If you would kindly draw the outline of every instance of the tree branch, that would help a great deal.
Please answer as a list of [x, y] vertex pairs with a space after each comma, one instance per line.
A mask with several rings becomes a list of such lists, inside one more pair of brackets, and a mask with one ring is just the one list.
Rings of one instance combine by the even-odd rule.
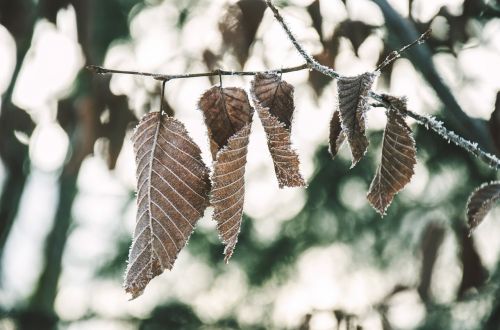
[[[413, 118], [420, 124], [424, 125], [425, 129], [431, 129], [444, 139], [452, 142], [478, 158], [492, 168], [496, 170], [500, 169], [500, 161], [497, 157], [486, 152], [479, 148], [477, 143], [473, 143], [459, 136], [455, 133], [445, 128], [442, 123], [431, 116], [420, 115], [410, 110], [397, 108], [393, 105], [389, 104], [381, 95], [371, 90], [370, 96], [388, 109], [393, 108], [400, 112]], [[276, 7], [272, 4], [271, 0], [266, 0], [266, 4], [272, 11], [276, 19], [280, 24], [290, 40], [295, 47], [299, 54], [301, 54], [306, 61], [312, 68], [324, 74], [333, 78], [342, 78], [342, 75], [330, 68], [320, 64], [310, 56], [298, 42]], [[407, 49], [414, 43], [419, 43], [425, 36], [429, 32], [427, 31], [414, 42], [402, 48], [398, 53]]]
[[[495, 148], [489, 135], [488, 130], [484, 122], [470, 117], [466, 114], [458, 103], [456, 99], [437, 71], [432, 59], [432, 53], [430, 49], [424, 45], [423, 47], [417, 47], [408, 52], [408, 58], [417, 70], [421, 72], [423, 76], [432, 87], [443, 104], [444, 114], [449, 121], [460, 134], [464, 135], [469, 139], [473, 139], [480, 143], [483, 148], [489, 152], [494, 152]], [[373, 0], [374, 3], [378, 5], [384, 15], [385, 25], [390, 34], [392, 40], [396, 40], [399, 45], [395, 45], [394, 48], [407, 44], [416, 38], [419, 34], [414, 24], [413, 24], [403, 17], [385, 0]]]
[[85, 67], [91, 71], [98, 74], [125, 74], [152, 77], [157, 80], [163, 81], [167, 81], [175, 79], [182, 79], [200, 77], [221, 76], [252, 76], [261, 73], [285, 73], [298, 71], [307, 69], [311, 66], [307, 64], [303, 64], [297, 66], [278, 69], [259, 71], [233, 71], [218, 69], [210, 72], [198, 73], [176, 74], [161, 74], [145, 72], [122, 70], [109, 69], [94, 65], [89, 65]]
[[[123, 74], [144, 76], [151, 77], [157, 80], [164, 81], [199, 77], [222, 76], [252, 76], [261, 73], [282, 73], [293, 72], [308, 69], [312, 69], [321, 73], [334, 79], [343, 79], [345, 76], [332, 69], [317, 62], [299, 43], [276, 7], [272, 4], [271, 0], [266, 0], [266, 3], [298, 52], [306, 62], [306, 64], [286, 68], [260, 71], [231, 71], [219, 69], [210, 72], [198, 73], [176, 74], [163, 74], [135, 71], [109, 69], [94, 65], [89, 65], [85, 68], [98, 74]], [[405, 115], [413, 118], [427, 129], [435, 132], [444, 139], [451, 142], [467, 151], [485, 163], [492, 168], [496, 170], [500, 169], [500, 159], [493, 155], [486, 152], [479, 148], [477, 144], [469, 141], [461, 137], [452, 131], [445, 128], [442, 123], [431, 116], [418, 114], [410, 110], [398, 108], [393, 104], [391, 104], [380, 94], [371, 90], [370, 97], [378, 102], [372, 105], [379, 107], [381, 106], [390, 109], [394, 109]], [[394, 60], [399, 57], [401, 53], [414, 45], [422, 43], [430, 34], [430, 29], [421, 35], [417, 39], [403, 47], [398, 51], [393, 52], [377, 67], [376, 71], [378, 71]]]
[[397, 51], [393, 51], [389, 53], [382, 63], [377, 66], [376, 71], [380, 71], [385, 67], [401, 56], [402, 53], [404, 52], [408, 49], [417, 44], [421, 44], [425, 42], [425, 40], [429, 38], [432, 31], [430, 28], [427, 30], [411, 43], [407, 44]]
[[379, 102], [378, 106], [382, 105], [388, 109], [391, 107], [395, 109], [399, 112], [412, 118], [427, 129], [435, 132], [444, 139], [451, 142], [467, 151], [482, 161], [490, 167], [496, 170], [500, 169], [500, 159], [493, 155], [484, 151], [480, 148], [479, 148], [477, 143], [469, 141], [456, 134], [456, 133], [444, 127], [442, 122], [438, 120], [434, 117], [429, 115], [421, 115], [410, 110], [398, 108], [393, 104], [391, 104], [384, 99], [383, 96], [375, 92], [371, 91], [369, 96], [371, 97]]

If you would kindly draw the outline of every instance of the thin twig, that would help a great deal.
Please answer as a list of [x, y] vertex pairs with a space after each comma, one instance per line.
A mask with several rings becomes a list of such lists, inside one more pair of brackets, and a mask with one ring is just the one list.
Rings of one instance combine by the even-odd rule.
[[307, 69], [311, 66], [307, 64], [303, 64], [297, 66], [278, 69], [258, 71], [233, 71], [217, 69], [210, 72], [179, 74], [162, 74], [146, 72], [123, 70], [110, 69], [94, 65], [89, 65], [85, 68], [97, 74], [122, 74], [152, 77], [157, 80], [163, 81], [165, 80], [182, 79], [199, 77], [222, 76], [253, 76], [262, 73], [288, 73]]
[[444, 127], [442, 122], [438, 120], [434, 117], [429, 115], [421, 115], [410, 110], [397, 107], [393, 104], [391, 104], [384, 99], [383, 96], [372, 91], [370, 92], [370, 96], [378, 101], [380, 105], [382, 105], [386, 108], [392, 108], [403, 114], [415, 119], [418, 123], [422, 125], [427, 129], [435, 132], [444, 139], [451, 142], [467, 151], [482, 161], [490, 167], [496, 170], [500, 169], [500, 160], [495, 156], [480, 149], [477, 144], [464, 139], [454, 132]]
[[[400, 109], [393, 106], [395, 109], [415, 119], [420, 124], [424, 125], [426, 128], [434, 131], [444, 139], [452, 142], [478, 158], [492, 168], [496, 170], [500, 169], [500, 161], [497, 157], [486, 152], [479, 148], [476, 143], [473, 143], [464, 139], [452, 131], [445, 128], [442, 123], [429, 116], [424, 116], [406, 109]], [[341, 78], [344, 77], [332, 69], [318, 63], [305, 51], [303, 47], [299, 44], [276, 7], [272, 3], [270, 0], [266, 0], [266, 4], [273, 12], [275, 17], [282, 27], [290, 40], [298, 52], [312, 68], [324, 74], [333, 78]], [[392, 107], [379, 93], [371, 91], [369, 96], [382, 104], [388, 109]], [[412, 43], [402, 48], [399, 52], [403, 51], [415, 44], [421, 42], [427, 38], [430, 31], [428, 30]]]
[[[262, 73], [285, 73], [298, 71], [308, 69], [313, 69], [325, 75], [335, 79], [341, 79], [345, 77], [331, 68], [323, 65], [316, 61], [299, 43], [278, 10], [270, 0], [266, 0], [266, 3], [298, 52], [307, 63], [301, 65], [279, 69], [256, 71], [231, 71], [218, 69], [210, 72], [198, 73], [176, 74], [163, 74], [135, 71], [109, 69], [94, 65], [90, 65], [85, 68], [98, 74], [122, 74], [146, 76], [165, 82], [170, 80], [200, 77], [221, 76], [252, 76]], [[452, 142], [475, 156], [492, 168], [498, 170], [500, 167], [500, 161], [497, 157], [486, 152], [479, 148], [476, 143], [473, 143], [464, 139], [452, 131], [445, 128], [442, 123], [430, 116], [421, 115], [407, 109], [401, 109], [396, 107], [385, 100], [383, 96], [371, 90], [370, 96], [379, 103], [372, 103], [373, 106], [378, 107], [393, 108], [402, 113], [415, 119], [418, 123], [435, 132], [444, 139]], [[431, 30], [429, 29], [421, 35], [418, 39], [396, 51], [390, 53], [387, 57], [375, 70], [379, 71], [400, 56], [401, 53], [414, 45], [422, 43], [429, 37]]]
[[429, 28], [429, 29], [419, 36], [417, 39], [410, 43], [406, 45], [397, 51], [393, 51], [389, 53], [382, 63], [377, 66], [376, 71], [380, 71], [385, 67], [395, 60], [400, 57], [403, 52], [415, 45], [424, 43], [426, 39], [430, 37], [432, 31], [433, 30]]
[[276, 19], [281, 25], [288, 37], [295, 47], [296, 49], [308, 64], [311, 68], [333, 78], [342, 78], [343, 76], [331, 68], [327, 66], [322, 65], [306, 52], [304, 48], [302, 47], [293, 34], [276, 7], [272, 4], [270, 0], [266, 0], [266, 4], [272, 11]]

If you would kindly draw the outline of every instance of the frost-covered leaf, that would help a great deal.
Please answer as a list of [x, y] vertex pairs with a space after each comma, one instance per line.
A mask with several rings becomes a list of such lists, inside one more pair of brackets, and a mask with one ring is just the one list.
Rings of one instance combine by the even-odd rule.
[[200, 99], [198, 106], [202, 110], [208, 131], [212, 156], [215, 161], [217, 152], [226, 145], [230, 137], [242, 129], [246, 124], [251, 122], [251, 118], [253, 114], [253, 110], [249, 104], [247, 94], [243, 89], [232, 87], [226, 88], [222, 88], [218, 86], [214, 86], [205, 92]]
[[333, 159], [335, 157], [342, 146], [345, 140], [345, 134], [342, 130], [339, 113], [338, 111], [334, 111], [332, 118], [330, 122], [329, 146], [329, 151]]
[[299, 158], [296, 152], [291, 146], [291, 125], [294, 109], [293, 90], [293, 86], [282, 80], [280, 75], [274, 74], [257, 74], [252, 82], [251, 94], [259, 116], [267, 136], [268, 145], [273, 162], [276, 174], [280, 188], [305, 186], [306, 184], [299, 170]]
[[467, 216], [468, 224], [471, 231], [478, 226], [492, 207], [494, 203], [500, 200], [500, 181], [496, 181], [492, 182], [483, 184], [479, 187], [471, 194], [467, 203]]
[[414, 173], [414, 166], [416, 163], [416, 153], [415, 144], [410, 127], [406, 123], [403, 116], [392, 108], [387, 111], [387, 124], [384, 133], [382, 149], [382, 159], [376, 174], [370, 186], [367, 197], [370, 203], [381, 215], [385, 214], [387, 208], [392, 201], [396, 193], [403, 189], [407, 183], [409, 183]]
[[243, 67], [248, 58], [250, 48], [255, 38], [256, 33], [261, 22], [266, 8], [264, 1], [260, 0], [241, 0], [229, 6], [225, 14], [220, 21], [219, 25], [219, 29], [222, 35], [223, 40], [226, 45], [232, 48], [242, 68]]
[[205, 209], [209, 204], [208, 193], [211, 188], [207, 169], [201, 158], [201, 151], [188, 135], [182, 123], [171, 117], [161, 116], [159, 112], [151, 112], [142, 118], [132, 138], [137, 166], [137, 219], [133, 242], [130, 251], [124, 286], [126, 291], [132, 294], [132, 298], [139, 297], [152, 278], [160, 274], [166, 269], [171, 269], [180, 251], [185, 245], [197, 222], [203, 215]]
[[346, 135], [351, 151], [353, 158], [351, 167], [355, 165], [364, 155], [369, 144], [368, 140], [365, 134], [365, 112], [369, 109], [368, 96], [377, 75], [369, 72], [353, 77], [347, 77], [339, 79], [337, 87], [338, 91], [339, 107], [341, 123], [342, 128]]
[[237, 88], [222, 88], [215, 86], [204, 93], [199, 102], [199, 107], [203, 112], [211, 143], [212, 155], [215, 160], [212, 178], [212, 188], [210, 201], [214, 208], [213, 218], [217, 223], [217, 228], [221, 239], [226, 246], [224, 251], [226, 263], [233, 253], [241, 226], [244, 200], [244, 178], [247, 150], [251, 126], [253, 111], [249, 103], [247, 94], [244, 90]]

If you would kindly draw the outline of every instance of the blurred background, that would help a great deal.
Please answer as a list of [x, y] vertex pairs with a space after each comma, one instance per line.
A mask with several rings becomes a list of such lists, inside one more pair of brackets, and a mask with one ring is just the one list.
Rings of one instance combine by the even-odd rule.
[[[335, 83], [315, 72], [303, 71], [283, 75], [295, 88], [296, 107], [292, 138], [301, 158], [301, 167], [310, 187], [279, 190], [261, 124], [255, 117], [248, 156], [244, 223], [234, 255], [227, 266], [223, 261], [222, 249], [209, 208], [172, 270], [152, 280], [142, 296], [131, 302], [121, 286], [135, 220], [135, 167], [130, 135], [140, 116], [160, 107], [160, 83], [148, 77], [94, 75], [83, 68], [90, 63], [116, 69], [171, 73], [202, 72], [218, 68], [260, 70], [303, 64], [263, 1], [155, 0], [0, 0], [0, 329], [472, 329], [500, 329], [500, 208], [494, 208], [471, 237], [466, 236], [465, 207], [469, 193], [481, 183], [500, 178], [497, 173], [460, 149], [412, 122], [418, 153], [416, 173], [408, 187], [398, 195], [383, 219], [369, 205], [365, 196], [379, 161], [385, 117], [381, 108], [368, 112], [369, 153], [350, 171], [350, 152], [344, 147], [334, 161], [327, 152], [328, 122], [337, 103]], [[401, 47], [432, 26], [432, 35], [425, 45], [416, 46], [383, 71], [376, 90], [409, 96], [409, 107], [416, 112], [436, 115], [451, 128], [498, 156], [500, 141], [500, 5], [494, 0], [293, 0], [276, 2], [301, 43], [321, 62], [347, 75], [372, 70], [391, 51]], [[207, 135], [197, 103], [200, 94], [215, 82], [205, 78], [170, 81], [166, 88], [167, 109], [185, 124], [191, 136], [201, 146], [206, 163], [210, 164]], [[223, 77], [223, 85], [247, 87], [251, 78]]]

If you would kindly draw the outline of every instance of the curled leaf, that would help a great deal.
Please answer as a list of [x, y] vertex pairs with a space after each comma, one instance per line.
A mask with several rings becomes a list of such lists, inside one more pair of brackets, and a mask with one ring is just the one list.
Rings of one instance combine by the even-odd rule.
[[410, 127], [406, 123], [403, 116], [392, 108], [387, 111], [387, 123], [384, 133], [382, 149], [382, 159], [376, 174], [370, 186], [367, 198], [370, 203], [381, 215], [385, 214], [386, 210], [392, 201], [396, 193], [403, 189], [407, 183], [409, 183], [414, 173], [414, 166], [416, 163], [416, 153], [415, 144]]
[[221, 149], [214, 164], [214, 170], [212, 178], [212, 182], [211, 203], [214, 208], [214, 219], [217, 223], [217, 228], [220, 238], [226, 246], [224, 250], [225, 258], [225, 262], [228, 262], [233, 252], [236, 245], [241, 227], [242, 220], [245, 188], [244, 185], [244, 178], [247, 150], [249, 139], [251, 125], [247, 124], [239, 131], [229, 139], [227, 146]]
[[494, 203], [500, 200], [500, 181], [496, 181], [492, 182], [483, 184], [479, 187], [471, 194], [467, 203], [467, 216], [468, 224], [471, 231], [478, 226], [482, 221], [486, 215], [491, 209], [493, 207]]
[[198, 106], [202, 110], [208, 131], [212, 156], [215, 161], [218, 151], [227, 144], [229, 138], [243, 128], [246, 124], [251, 122], [251, 118], [253, 114], [253, 110], [249, 104], [247, 94], [243, 89], [232, 87], [226, 88], [222, 88], [218, 86], [214, 86], [205, 92], [200, 99]]
[[345, 140], [345, 134], [342, 129], [340, 120], [339, 111], [334, 111], [332, 118], [330, 122], [329, 146], [329, 151], [333, 159], [335, 157], [342, 146]]
[[251, 126], [253, 110], [250, 105], [245, 91], [238, 88], [222, 88], [215, 86], [204, 93], [199, 102], [199, 107], [203, 112], [211, 143], [212, 155], [215, 160], [212, 178], [212, 188], [210, 201], [214, 208], [213, 218], [217, 223], [217, 228], [221, 239], [226, 246], [224, 251], [226, 263], [233, 253], [241, 226], [244, 200], [244, 178], [247, 150]]
[[300, 172], [299, 167], [300, 162], [296, 152], [291, 146], [291, 125], [294, 108], [293, 92], [294, 90], [293, 86], [282, 80], [281, 77], [273, 73], [256, 75], [252, 82], [251, 93], [254, 102], [260, 119], [266, 133], [269, 150], [272, 157], [276, 175], [280, 188], [305, 186], [306, 184]]
[[208, 194], [210, 187], [207, 169], [201, 158], [201, 151], [188, 135], [182, 123], [171, 117], [163, 116], [158, 112], [151, 112], [142, 118], [132, 138], [137, 166], [137, 219], [133, 242], [130, 251], [124, 286], [126, 291], [132, 294], [132, 298], [139, 297], [152, 278], [160, 274], [166, 269], [171, 269], [180, 251], [184, 246], [194, 229], [196, 223], [202, 216], [209, 203]]
[[340, 116], [342, 129], [346, 134], [353, 158], [351, 167], [355, 165], [363, 156], [366, 152], [369, 143], [365, 133], [365, 112], [369, 109], [368, 96], [377, 75], [369, 72], [353, 77], [345, 77], [338, 80], [338, 92]]

